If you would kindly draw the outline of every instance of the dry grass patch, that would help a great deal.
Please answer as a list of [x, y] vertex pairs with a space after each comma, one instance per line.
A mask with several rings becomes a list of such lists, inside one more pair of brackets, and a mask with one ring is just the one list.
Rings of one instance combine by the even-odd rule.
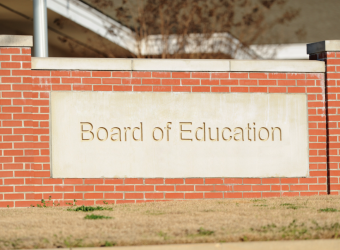
[[191, 243], [271, 240], [320, 239], [340, 238], [340, 197], [334, 196], [320, 196], [318, 197], [279, 198], [263, 199], [179, 201], [121, 205], [107, 205], [100, 207], [39, 207], [19, 209], [4, 208], [0, 210], [0, 249], [29, 248], [76, 247], [91, 246], [137, 245], [154, 244]]

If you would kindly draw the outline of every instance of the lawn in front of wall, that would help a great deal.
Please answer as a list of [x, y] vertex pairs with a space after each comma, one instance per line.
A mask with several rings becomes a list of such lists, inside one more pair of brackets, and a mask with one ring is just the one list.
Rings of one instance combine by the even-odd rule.
[[0, 209], [0, 249], [33, 248], [78, 247], [161, 244], [222, 242], [310, 239], [325, 239], [340, 238], [340, 196], [315, 196], [313, 197], [279, 198], [261, 199], [225, 200], [208, 200], [176, 201], [135, 204], [110, 205], [87, 207], [72, 206], [68, 207], [35, 207], [14, 209], [10, 208]]

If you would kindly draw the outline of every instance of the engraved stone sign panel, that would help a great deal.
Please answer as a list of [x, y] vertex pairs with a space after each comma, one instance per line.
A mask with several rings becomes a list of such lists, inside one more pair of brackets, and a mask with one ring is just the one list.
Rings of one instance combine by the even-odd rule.
[[110, 92], [51, 92], [51, 138], [52, 176], [58, 178], [145, 177], [149, 178], [160, 177], [168, 178], [183, 177], [299, 177], [308, 176], [308, 137], [307, 98], [305, 94], [268, 94], [246, 93], [172, 93]]

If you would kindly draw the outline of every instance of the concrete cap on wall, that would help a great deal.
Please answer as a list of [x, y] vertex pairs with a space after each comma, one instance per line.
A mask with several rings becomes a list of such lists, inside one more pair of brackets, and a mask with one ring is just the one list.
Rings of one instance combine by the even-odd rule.
[[340, 40], [327, 40], [323, 41], [314, 43], [307, 44], [307, 54], [312, 54], [320, 52], [336, 51], [340, 51]]
[[236, 60], [214, 59], [128, 59], [106, 58], [32, 58], [32, 70], [101, 70], [124, 71], [182, 71], [209, 72], [306, 72], [325, 72], [325, 63], [321, 61], [295, 60]]
[[33, 36], [25, 35], [0, 35], [0, 47], [33, 47]]

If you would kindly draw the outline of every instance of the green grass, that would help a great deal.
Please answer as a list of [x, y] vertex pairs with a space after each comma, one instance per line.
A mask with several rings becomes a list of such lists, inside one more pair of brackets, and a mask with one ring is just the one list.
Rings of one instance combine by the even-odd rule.
[[323, 209], [319, 209], [318, 212], [337, 212], [338, 210], [334, 208], [325, 208]]
[[213, 234], [214, 232], [215, 231], [207, 230], [201, 227], [202, 228], [198, 229], [198, 235], [203, 236], [209, 236]]
[[75, 208], [68, 208], [67, 211], [81, 211], [85, 212], [98, 211], [107, 210], [112, 211], [113, 209], [109, 207], [105, 207], [97, 206], [98, 207], [86, 206], [83, 205]]
[[293, 204], [289, 203], [282, 203], [284, 204], [280, 204], [280, 206], [283, 206], [287, 208], [288, 209], [294, 209], [295, 210], [299, 208], [299, 207]]
[[99, 219], [112, 219], [113, 217], [104, 216], [100, 215], [90, 214], [92, 215], [87, 215], [83, 218], [86, 219], [96, 220]]

